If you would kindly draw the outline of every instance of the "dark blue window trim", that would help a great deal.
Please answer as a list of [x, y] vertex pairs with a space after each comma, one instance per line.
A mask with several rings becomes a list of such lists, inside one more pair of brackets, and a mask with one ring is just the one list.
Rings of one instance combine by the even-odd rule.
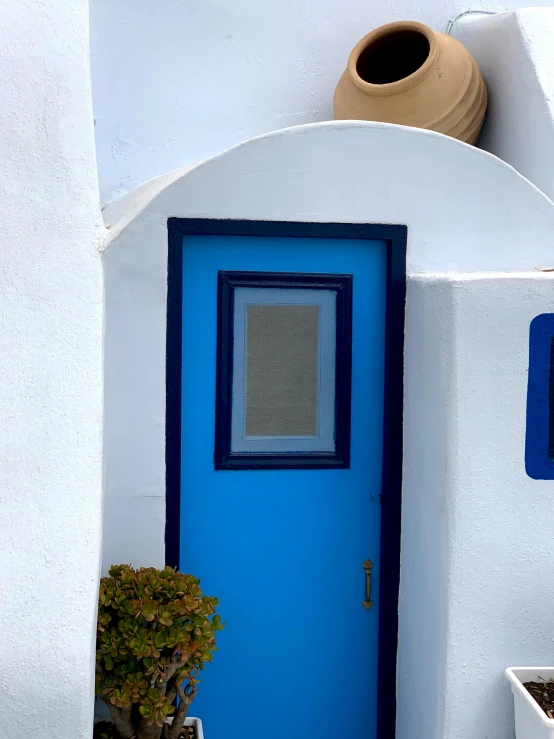
[[[217, 379], [216, 384], [216, 412], [214, 466], [216, 470], [312, 468], [317, 469], [350, 467], [352, 328], [352, 275], [340, 275], [285, 273], [239, 272], [219, 271], [218, 276]], [[231, 451], [233, 362], [234, 308], [234, 292], [239, 287], [279, 288], [288, 287], [330, 290], [336, 292], [335, 407], [335, 450], [331, 452], [248, 453]]]
[[536, 316], [530, 324], [528, 389], [527, 398], [527, 417], [525, 455], [526, 472], [531, 478], [545, 480], [554, 478], [554, 312]]

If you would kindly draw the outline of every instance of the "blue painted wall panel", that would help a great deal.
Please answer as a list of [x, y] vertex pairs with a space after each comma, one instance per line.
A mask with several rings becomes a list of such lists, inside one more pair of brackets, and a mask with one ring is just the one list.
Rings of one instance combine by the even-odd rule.
[[525, 460], [527, 474], [534, 479], [554, 479], [554, 369], [553, 365], [554, 351], [554, 313], [540, 315], [533, 319], [530, 326], [528, 391], [527, 400], [527, 418]]

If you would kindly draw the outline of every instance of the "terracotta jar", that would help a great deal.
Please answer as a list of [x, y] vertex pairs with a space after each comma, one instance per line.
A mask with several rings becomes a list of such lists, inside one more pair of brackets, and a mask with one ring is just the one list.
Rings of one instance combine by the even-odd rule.
[[484, 119], [487, 103], [487, 90], [476, 63], [465, 47], [453, 37], [437, 32], [418, 22], [403, 21], [388, 24], [371, 32], [356, 45], [350, 55], [347, 67], [336, 88], [334, 100], [335, 120], [368, 120], [394, 123], [433, 130], [472, 144], [477, 140]]

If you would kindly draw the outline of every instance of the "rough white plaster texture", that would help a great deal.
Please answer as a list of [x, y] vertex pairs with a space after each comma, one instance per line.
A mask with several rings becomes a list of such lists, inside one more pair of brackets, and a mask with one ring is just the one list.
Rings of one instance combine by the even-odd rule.
[[[288, 126], [333, 119], [332, 103], [334, 88], [345, 67], [349, 53], [357, 41], [376, 26], [395, 20], [410, 19], [422, 21], [443, 32], [449, 20], [474, 5], [466, 0], [381, 0], [369, 4], [366, 0], [279, 0], [164, 0], [163, 4], [144, 0], [91, 0], [92, 67], [96, 134], [102, 202], [109, 202], [145, 181], [178, 167], [194, 164], [248, 138]], [[493, 10], [506, 10], [528, 5], [549, 6], [553, 0], [492, 0], [483, 6]], [[512, 52], [511, 47], [497, 46], [502, 59]], [[518, 97], [514, 86], [513, 101], [519, 108]]]
[[554, 66], [552, 52], [552, 39], [554, 35], [554, 8], [526, 8], [521, 10], [491, 16], [467, 15], [454, 24], [453, 34], [459, 38], [476, 58], [489, 90], [489, 107], [479, 146], [507, 161], [554, 200]]
[[[544, 565], [554, 553], [548, 532], [554, 524], [551, 483], [534, 482], [525, 477], [523, 455], [528, 324], [535, 314], [551, 308], [553, 280], [541, 270], [554, 267], [554, 205], [511, 167], [487, 153], [433, 133], [387, 125], [356, 123], [326, 123], [280, 131], [245, 143], [182, 174], [172, 173], [106, 210], [112, 236], [104, 255], [106, 282], [106, 443], [107, 508], [121, 513], [106, 520], [105, 565], [115, 558], [139, 564], [163, 563], [166, 285], [168, 216], [188, 217], [408, 224], [404, 490], [398, 669], [398, 739], [506, 739], [511, 736], [510, 691], [502, 670], [512, 662], [547, 661], [554, 597], [544, 587]], [[138, 535], [116, 544], [121, 523], [147, 534], [146, 542]]]
[[[406, 332], [405, 439], [402, 579], [399, 678], [399, 736], [403, 739], [418, 735], [436, 739], [508, 739], [514, 736], [512, 697], [502, 675], [507, 664], [545, 664], [552, 660], [549, 645], [554, 635], [550, 614], [554, 600], [544, 587], [545, 563], [554, 562], [552, 482], [528, 479], [524, 467], [524, 450], [529, 322], [538, 314], [551, 311], [554, 279], [550, 272], [418, 276], [410, 281]], [[415, 664], [421, 660], [429, 680], [437, 681], [438, 689], [417, 685]], [[410, 726], [414, 720], [420, 731], [411, 733]]]
[[95, 626], [101, 542], [102, 466], [102, 278], [100, 248], [104, 233], [99, 206], [95, 159], [89, 53], [87, 0], [67, 2], [22, 0], [3, 3], [0, 12], [0, 128], [2, 135], [0, 194], [3, 227], [0, 236], [0, 694], [0, 736], [4, 739], [90, 739], [92, 728]]

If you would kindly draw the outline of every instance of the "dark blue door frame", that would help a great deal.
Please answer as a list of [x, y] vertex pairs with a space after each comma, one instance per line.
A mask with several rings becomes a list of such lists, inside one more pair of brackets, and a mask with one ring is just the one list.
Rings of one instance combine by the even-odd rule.
[[183, 235], [213, 235], [299, 237], [383, 240], [387, 242], [387, 295], [383, 448], [383, 485], [381, 497], [381, 563], [379, 627], [378, 739], [392, 739], [395, 735], [396, 703], [396, 665], [397, 653], [402, 467], [403, 373], [403, 352], [406, 285], [406, 252], [407, 228], [403, 225], [283, 222], [169, 218], [168, 223], [168, 244], [167, 350], [166, 359], [166, 523], [165, 544], [167, 565], [179, 567], [181, 484], [181, 366], [182, 334], [182, 283]]

